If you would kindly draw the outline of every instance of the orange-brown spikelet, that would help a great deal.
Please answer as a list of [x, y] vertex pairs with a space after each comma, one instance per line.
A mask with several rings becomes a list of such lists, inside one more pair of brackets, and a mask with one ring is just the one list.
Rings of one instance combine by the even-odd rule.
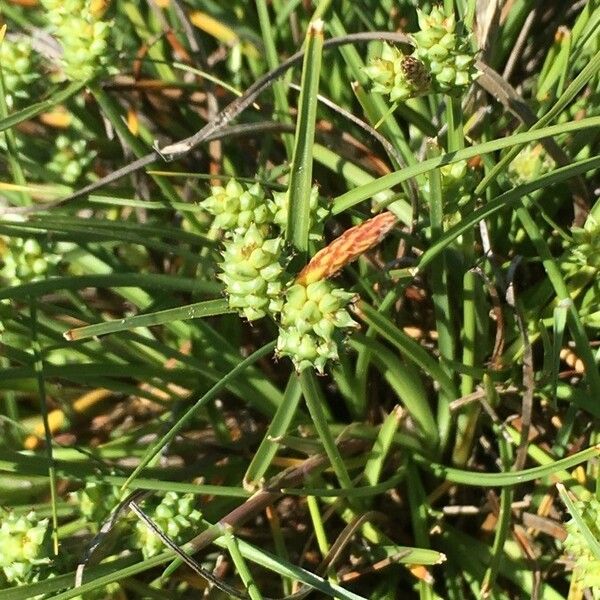
[[316, 281], [329, 278], [346, 265], [352, 262], [368, 250], [380, 243], [396, 223], [397, 219], [393, 213], [386, 211], [356, 226], [349, 229], [316, 254], [299, 274], [296, 283], [307, 285]]

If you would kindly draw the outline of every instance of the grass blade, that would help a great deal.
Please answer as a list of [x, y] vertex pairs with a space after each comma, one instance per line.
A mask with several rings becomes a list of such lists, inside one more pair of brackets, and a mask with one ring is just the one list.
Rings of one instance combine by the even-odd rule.
[[68, 330], [63, 335], [69, 341], [74, 341], [96, 336], [142, 327], [154, 326], [179, 320], [202, 318], [236, 312], [228, 307], [227, 299], [217, 299], [197, 303], [147, 314], [138, 315], [108, 322], [96, 324]]
[[545, 477], [580, 464], [595, 457], [600, 454], [600, 445], [595, 445], [563, 459], [558, 460], [545, 465], [519, 471], [495, 473], [479, 472], [472, 472], [448, 467], [425, 460], [417, 457], [418, 462], [437, 476], [447, 481], [472, 486], [479, 486], [502, 487], [511, 486]]
[[302, 255], [306, 256], [308, 249], [308, 240], [310, 225], [310, 199], [312, 187], [313, 150], [321, 60], [324, 38], [323, 33], [323, 21], [317, 20], [309, 25], [306, 38], [307, 44], [303, 65], [298, 117], [295, 138], [294, 154], [291, 169], [289, 187], [289, 210], [286, 237]]
[[204, 404], [212, 399], [233, 380], [253, 364], [265, 356], [273, 352], [276, 343], [272, 342], [259, 349], [242, 361], [202, 396], [196, 402], [170, 429], [167, 433], [158, 440], [154, 445], [149, 448], [144, 457], [123, 485], [123, 489], [131, 486], [132, 483], [148, 464], [156, 457], [163, 447], [173, 440], [177, 434], [189, 421]]
[[417, 176], [444, 165], [451, 164], [505, 148], [570, 132], [584, 129], [600, 127], [600, 117], [591, 117], [583, 120], [541, 128], [537, 130], [522, 133], [472, 146], [453, 153], [427, 160], [381, 177], [372, 182], [349, 191], [334, 199], [333, 214], [339, 214], [361, 202], [389, 189], [413, 177]]

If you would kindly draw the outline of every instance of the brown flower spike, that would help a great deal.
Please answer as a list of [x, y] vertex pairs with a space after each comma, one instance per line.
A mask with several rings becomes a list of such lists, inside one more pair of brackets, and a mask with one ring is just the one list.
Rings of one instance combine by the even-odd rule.
[[305, 285], [331, 277], [346, 265], [352, 262], [368, 250], [380, 243], [397, 222], [397, 218], [393, 213], [386, 211], [356, 226], [349, 229], [316, 254], [299, 274], [296, 282]]

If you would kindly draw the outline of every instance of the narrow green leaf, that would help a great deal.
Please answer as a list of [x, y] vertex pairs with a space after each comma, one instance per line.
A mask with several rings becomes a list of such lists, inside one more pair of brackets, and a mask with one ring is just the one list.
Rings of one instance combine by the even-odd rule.
[[560, 496], [576, 523], [579, 530], [585, 539], [588, 545], [588, 547], [594, 555], [596, 559], [600, 561], [600, 541], [593, 534], [580, 511], [570, 497], [568, 492], [564, 484], [558, 483], [556, 486]]
[[278, 441], [287, 431], [296, 414], [299, 402], [302, 395], [298, 378], [294, 372], [288, 381], [283, 399], [271, 421], [263, 439], [252, 459], [244, 476], [245, 484], [251, 486], [257, 484], [266, 472], [279, 448]]
[[600, 117], [592, 117], [577, 121], [541, 128], [534, 131], [530, 131], [495, 140], [463, 149], [453, 153], [427, 160], [381, 177], [372, 182], [349, 191], [334, 199], [333, 213], [338, 214], [375, 195], [418, 175], [425, 173], [441, 166], [472, 158], [481, 154], [487, 154], [505, 148], [538, 140], [548, 137], [579, 130], [600, 127]]
[[306, 39], [307, 45], [303, 65], [299, 103], [299, 108], [295, 138], [294, 154], [291, 169], [289, 187], [289, 204], [288, 223], [286, 233], [287, 238], [301, 254], [306, 255], [308, 248], [308, 242], [310, 223], [310, 200], [312, 185], [313, 150], [319, 81], [323, 44], [323, 22], [319, 20], [309, 24]]
[[371, 359], [377, 368], [386, 379], [406, 409], [421, 429], [425, 441], [433, 450], [438, 442], [438, 428], [423, 385], [420, 379], [420, 374], [401, 362], [398, 356], [384, 345], [370, 337], [354, 334], [349, 341], [350, 345], [358, 350], [369, 349]]
[[[204, 484], [195, 484], [159, 478], [163, 476], [172, 476], [171, 472], [165, 470], [155, 469], [148, 472], [153, 477], [136, 478], [135, 482], [131, 485], [132, 489], [142, 489], [158, 491], [173, 491], [183, 493], [192, 493], [198, 495], [210, 495], [237, 498], [248, 498], [251, 493], [241, 487]], [[123, 475], [115, 475], [100, 472], [95, 464], [89, 460], [89, 455], [86, 460], [54, 460], [53, 462], [57, 477], [68, 481], [83, 482], [90, 481], [103, 482], [118, 486], [123, 486], [127, 478]], [[46, 456], [21, 454], [13, 451], [0, 451], [0, 472], [5, 473], [26, 474], [30, 477], [47, 477], [50, 461]], [[221, 467], [214, 467], [215, 474]]]
[[553, 462], [549, 464], [518, 471], [495, 473], [468, 471], [447, 467], [417, 456], [415, 457], [418, 462], [437, 476], [447, 481], [466, 485], [483, 487], [487, 486], [496, 487], [502, 487], [515, 485], [549, 476], [559, 471], [571, 468], [600, 455], [600, 445], [595, 445], [565, 458]]
[[229, 553], [236, 570], [240, 577], [243, 583], [250, 600], [263, 600], [262, 595], [242, 554], [236, 537], [230, 531], [221, 537]]
[[76, 81], [71, 83], [63, 89], [57, 91], [45, 100], [31, 105], [19, 111], [13, 113], [0, 121], [0, 132], [12, 127], [22, 122], [33, 118], [41, 113], [46, 111], [59, 104], [64, 102], [79, 91], [85, 86], [85, 82]]
[[[268, 8], [266, 0], [255, 0], [259, 19], [262, 37], [265, 50], [265, 56], [269, 69], [274, 70], [279, 64], [277, 50], [275, 44], [274, 34], [270, 21]], [[285, 87], [282, 81], [277, 80], [273, 84], [273, 92], [275, 108], [279, 116], [279, 120], [284, 123], [292, 123], [289, 113], [289, 107]], [[285, 133], [282, 137], [286, 150], [288, 160], [291, 160], [294, 154], [294, 140], [292, 136]]]
[[168, 323], [174, 321], [207, 317], [236, 312], [228, 307], [227, 299], [216, 299], [151, 313], [134, 316], [108, 322], [96, 324], [68, 330], [63, 335], [69, 341], [73, 341], [120, 331], [133, 329], [137, 327], [146, 327]]
[[162, 448], [174, 439], [177, 434], [189, 421], [204, 404], [214, 398], [221, 390], [227, 386], [229, 382], [237, 377], [249, 367], [263, 357], [273, 352], [276, 342], [270, 342], [243, 360], [218, 382], [209, 389], [204, 395], [199, 398], [193, 406], [186, 411], [170, 429], [167, 433], [163, 436], [148, 450], [143, 458], [133, 472], [127, 479], [122, 488], [130, 487], [132, 483], [149, 463], [155, 458]]
[[299, 376], [303, 394], [315, 427], [327, 455], [340, 484], [343, 489], [351, 489], [353, 486], [343, 459], [336, 444], [328, 423], [326, 417], [324, 406], [326, 401], [321, 391], [314, 372], [311, 368], [302, 371]]
[[376, 330], [379, 335], [386, 339], [398, 348], [406, 359], [418, 365], [435, 381], [440, 385], [449, 398], [456, 399], [458, 395], [453, 383], [446, 373], [430, 354], [422, 347], [397, 327], [385, 316], [380, 313], [366, 302], [362, 301], [359, 304], [359, 315], [365, 322]]
[[386, 458], [392, 446], [393, 442], [394, 436], [400, 424], [402, 412], [400, 407], [396, 405], [387, 416], [381, 426], [377, 437], [373, 445], [371, 452], [364, 469], [364, 477], [370, 486], [374, 486], [378, 483], [383, 467]]
[[133, 287], [147, 289], [194, 292], [200, 293], [213, 294], [221, 291], [222, 285], [216, 282], [200, 280], [172, 275], [148, 273], [115, 273], [111, 274], [85, 275], [62, 277], [55, 277], [43, 280], [26, 283], [17, 286], [0, 289], [0, 299], [20, 299], [32, 296], [36, 297], [62, 290], [78, 290], [90, 287], [107, 288], [118, 288]]
[[565, 327], [567, 319], [568, 307], [572, 302], [570, 299], [560, 302], [555, 308], [553, 312], [553, 333], [551, 359], [550, 383], [552, 391], [552, 399], [556, 398], [556, 394], [558, 382], [560, 365], [560, 352], [562, 347]]
[[[589, 60], [585, 66], [547, 113], [531, 126], [529, 132], [541, 131], [544, 126], [561, 113], [583, 88], [588, 81], [597, 74], [600, 67], [600, 50]], [[475, 192], [477, 195], [482, 193], [485, 188], [496, 178], [517, 155], [520, 150], [520, 144], [515, 144], [508, 153], [499, 160], [490, 171], [478, 185]], [[512, 136], [513, 139], [518, 136]]]
[[421, 255], [418, 266], [419, 271], [424, 270], [440, 252], [475, 224], [520, 200], [529, 193], [552, 185], [600, 167], [600, 159], [598, 156], [582, 160], [555, 170], [547, 174], [540, 176], [533, 182], [517, 186], [491, 200], [481, 207], [470, 213], [462, 216], [461, 221], [446, 232], [438, 241], [433, 244]]

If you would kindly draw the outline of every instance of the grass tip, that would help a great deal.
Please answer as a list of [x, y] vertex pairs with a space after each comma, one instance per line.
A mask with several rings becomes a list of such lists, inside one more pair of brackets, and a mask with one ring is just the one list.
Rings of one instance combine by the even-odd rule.
[[322, 19], [318, 19], [314, 21], [313, 21], [309, 24], [308, 33], [308, 35], [318, 35], [323, 33], [324, 26], [324, 22]]

